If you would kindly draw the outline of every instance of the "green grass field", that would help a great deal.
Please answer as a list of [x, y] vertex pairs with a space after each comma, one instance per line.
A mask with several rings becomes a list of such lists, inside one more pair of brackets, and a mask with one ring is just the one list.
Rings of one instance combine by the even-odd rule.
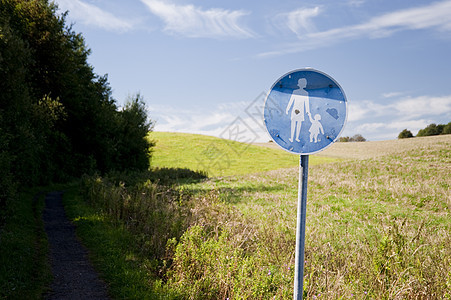
[[[376, 150], [372, 153], [368, 153], [372, 143], [338, 145], [349, 147], [346, 155], [353, 151], [358, 154], [351, 160], [310, 166], [307, 215], [305, 280], [306, 296], [310, 299], [320, 296], [324, 299], [399, 299], [414, 298], [449, 299], [451, 284], [451, 192], [451, 135], [402, 141], [374, 142]], [[235, 237], [228, 237], [230, 242], [239, 237], [238, 245], [246, 242], [243, 236], [250, 235], [259, 242], [254, 253], [272, 276], [279, 275], [276, 291], [266, 294], [281, 299], [289, 299], [290, 283], [283, 287], [283, 277], [294, 264], [294, 241], [298, 175], [297, 168], [285, 169], [208, 181], [191, 185], [192, 191], [202, 190], [217, 194], [218, 200], [241, 217], [215, 221], [234, 232]], [[376, 158], [362, 159], [360, 147], [367, 149], [366, 154]], [[179, 281], [185, 288], [189, 289], [189, 282]], [[386, 145], [385, 156], [382, 152], [380, 144]], [[242, 224], [239, 230], [228, 226]], [[240, 290], [236, 295], [242, 295], [245, 290]], [[179, 272], [188, 272], [186, 268]], [[236, 282], [231, 285], [235, 288]]]
[[[256, 146], [218, 138], [214, 137], [194, 134], [161, 132], [152, 132], [149, 137], [157, 142], [154, 151], [151, 162], [152, 167], [186, 168], [197, 171], [206, 171], [210, 177], [238, 175], [267, 171], [277, 169], [297, 166], [299, 163], [299, 156], [291, 154], [280, 149]], [[326, 157], [312, 156], [309, 163], [313, 165], [328, 162], [336, 161], [336, 158]]]
[[[144, 179], [135, 186], [120, 184], [107, 178], [85, 178], [82, 185], [82, 194], [67, 200], [69, 213], [79, 228], [80, 235], [94, 252], [94, 261], [112, 287], [113, 297], [122, 298], [200, 299], [292, 299], [298, 178], [297, 156], [267, 147], [241, 145], [244, 150], [228, 168], [213, 163], [206, 171], [216, 176], [196, 181], [180, 181], [164, 187]], [[312, 156], [309, 174], [304, 282], [304, 299], [451, 299], [451, 192], [451, 135], [431, 138], [417, 138], [406, 141], [392, 141], [340, 144], [337, 149], [339, 155], [347, 147], [345, 156], [333, 155], [342, 159], [322, 160]], [[230, 155], [234, 150], [225, 141], [196, 135], [153, 133], [151, 137], [157, 140], [153, 166], [199, 168], [197, 158], [212, 148]], [[285, 158], [286, 167], [281, 169], [280, 164]]]

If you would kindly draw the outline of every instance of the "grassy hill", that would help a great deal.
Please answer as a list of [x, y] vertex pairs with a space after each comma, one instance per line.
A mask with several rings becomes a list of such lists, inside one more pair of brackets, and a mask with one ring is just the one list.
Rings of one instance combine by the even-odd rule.
[[[275, 143], [264, 143], [246, 144], [204, 135], [182, 133], [160, 132], [152, 132], [149, 137], [157, 142], [156, 143], [151, 163], [151, 167], [170, 167], [206, 171], [210, 177], [221, 176], [241, 175], [285, 168], [297, 167], [299, 162], [299, 156], [281, 150]], [[309, 166], [346, 159], [367, 159], [402, 153], [413, 150], [431, 147], [445, 143], [451, 143], [451, 135], [420, 137], [398, 140], [373, 141], [358, 143], [342, 143], [338, 142], [320, 153], [310, 156]]]
[[[157, 141], [153, 166], [203, 169], [213, 174], [238, 175], [197, 180], [182, 180], [176, 176], [174, 182], [169, 185], [147, 178], [152, 172], [129, 174], [111, 173], [111, 177], [85, 176], [81, 181], [68, 185], [24, 190], [3, 214], [9, 217], [0, 230], [0, 299], [40, 298], [42, 291], [48, 291], [51, 277], [46, 255], [47, 243], [41, 219], [45, 199], [38, 191], [63, 190], [67, 215], [77, 227], [77, 234], [89, 250], [95, 266], [109, 286], [112, 298], [121, 299], [292, 299], [298, 186], [297, 157], [276, 148], [274, 144], [246, 145], [205, 136], [169, 133], [153, 133], [151, 137]], [[312, 156], [309, 173], [305, 249], [304, 299], [451, 299], [451, 135], [398, 140], [358, 143], [337, 143], [320, 154]]]
[[[451, 135], [411, 139], [358, 143], [338, 143], [323, 152], [343, 159], [335, 163], [313, 165], [309, 170], [305, 260], [305, 299], [409, 299], [430, 297], [449, 299], [451, 287], [451, 220], [450, 216], [451, 202], [450, 194], [451, 178]], [[203, 207], [196, 210], [201, 212], [210, 209], [211, 213], [199, 221], [203, 229], [187, 231], [178, 257], [174, 260], [181, 275], [174, 279], [189, 294], [203, 295], [201, 290], [192, 287], [202, 282], [218, 286], [224, 293], [230, 290], [232, 295], [248, 295], [249, 299], [255, 299], [252, 293], [278, 299], [292, 299], [292, 290], [294, 241], [298, 185], [297, 168], [286, 169], [206, 181], [193, 185], [192, 191], [202, 190], [209, 193], [208, 201], [202, 202]], [[197, 272], [205, 271], [206, 276], [194, 282], [181, 277], [192, 271], [184, 267], [185, 257], [199, 255], [192, 248], [191, 239], [205, 237], [211, 256], [207, 254]], [[208, 228], [215, 228], [221, 224], [214, 232], [225, 232], [220, 238], [210, 237]], [[217, 198], [219, 203], [225, 203], [222, 215], [211, 204]], [[224, 257], [225, 270], [217, 266], [217, 257]], [[232, 277], [223, 288], [221, 279]], [[234, 249], [243, 250], [244, 254]]]
[[[194, 170], [206, 171], [210, 177], [219, 176], [225, 176], [247, 174], [297, 166], [299, 162], [299, 156], [287, 152], [280, 149], [261, 147], [257, 145], [251, 145], [204, 135], [181, 133], [159, 132], [152, 132], [149, 137], [157, 142], [154, 151], [151, 163], [151, 167], [169, 167], [188, 168]], [[336, 161], [338, 158], [311, 156], [310, 161], [310, 165], [314, 165], [322, 163]]]
[[[440, 135], [436, 136], [419, 137], [396, 140], [372, 141], [355, 143], [349, 142], [339, 142], [335, 143], [330, 147], [315, 156], [342, 158], [340, 159], [363, 159], [374, 158], [413, 150], [422, 148], [433, 147], [438, 144], [449, 143], [451, 142], [451, 135]], [[278, 146], [273, 143], [259, 143], [254, 145], [271, 148], [278, 148]]]
[[[68, 214], [77, 225], [79, 237], [86, 243], [116, 298], [191, 299], [292, 299], [293, 291], [295, 241], [298, 186], [297, 156], [277, 149], [241, 144], [205, 136], [168, 133], [153, 133], [151, 137], [157, 141], [153, 165], [163, 167], [178, 167], [196, 169], [209, 165], [208, 172], [239, 175], [176, 183], [170, 186], [159, 185], [144, 178], [134, 186], [116, 182], [114, 178], [86, 177], [82, 183], [82, 197], [66, 194]], [[341, 158], [330, 164], [322, 164], [324, 157], [312, 156], [309, 172], [305, 249], [304, 299], [450, 299], [451, 281], [451, 197], [451, 135], [398, 141], [354, 143], [338, 143], [323, 152]], [[230, 161], [226, 168], [219, 162]], [[288, 167], [280, 170], [283, 161]]]

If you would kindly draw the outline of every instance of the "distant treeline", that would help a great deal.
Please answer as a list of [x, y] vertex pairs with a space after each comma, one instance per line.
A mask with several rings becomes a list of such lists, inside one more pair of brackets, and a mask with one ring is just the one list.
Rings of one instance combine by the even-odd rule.
[[131, 96], [124, 108], [119, 109], [111, 95], [111, 90], [106, 76], [96, 75], [86, 59], [90, 53], [81, 34], [76, 33], [65, 23], [66, 14], [59, 15], [56, 5], [46, 0], [0, 0], [0, 208], [13, 193], [18, 184], [29, 186], [56, 181], [63, 181], [87, 173], [99, 172], [103, 173], [111, 170], [146, 169], [149, 165], [149, 142], [146, 138], [152, 122], [148, 121], [144, 103], [140, 95]]
[[339, 142], [364, 142], [367, 140], [360, 134], [355, 134], [355, 135], [351, 137], [347, 136], [341, 137], [339, 138]]
[[[419, 130], [417, 137], [428, 136], [447, 134], [451, 134], [451, 122], [447, 123], [449, 124], [438, 124], [438, 125], [434, 123], [430, 124], [426, 127], [423, 129]], [[414, 137], [414, 136], [410, 130], [406, 129], [405, 129], [399, 133], [398, 138], [399, 139]]]

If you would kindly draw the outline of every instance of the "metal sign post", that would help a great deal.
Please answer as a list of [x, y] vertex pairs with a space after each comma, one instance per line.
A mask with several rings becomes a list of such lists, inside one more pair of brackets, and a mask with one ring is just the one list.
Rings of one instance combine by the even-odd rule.
[[309, 155], [319, 152], [330, 146], [337, 140], [343, 129], [347, 118], [347, 102], [344, 92], [336, 81], [326, 74], [310, 68], [306, 68], [289, 72], [278, 79], [271, 88], [265, 100], [264, 113], [264, 121], [268, 132], [273, 141], [283, 149], [291, 153], [300, 154], [299, 180], [296, 239], [294, 292], [294, 300], [303, 299], [303, 286], [306, 216], [308, 169]]
[[304, 263], [305, 239], [306, 216], [307, 194], [308, 173], [308, 169], [309, 155], [300, 155], [299, 178], [298, 195], [297, 218], [296, 243], [295, 264], [294, 293], [294, 300], [302, 300], [303, 294], [303, 285]]

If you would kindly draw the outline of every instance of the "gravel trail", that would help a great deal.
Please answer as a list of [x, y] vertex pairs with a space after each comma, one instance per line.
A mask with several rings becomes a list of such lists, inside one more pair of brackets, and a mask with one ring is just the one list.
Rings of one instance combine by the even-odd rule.
[[76, 237], [75, 232], [75, 226], [68, 220], [62, 204], [62, 192], [55, 191], [47, 193], [45, 200], [45, 208], [43, 214], [43, 220], [49, 243], [49, 254], [51, 267], [54, 278], [49, 291], [43, 298], [48, 299], [110, 299], [107, 292], [106, 284], [100, 280], [98, 275], [92, 266], [88, 258], [88, 253]]

